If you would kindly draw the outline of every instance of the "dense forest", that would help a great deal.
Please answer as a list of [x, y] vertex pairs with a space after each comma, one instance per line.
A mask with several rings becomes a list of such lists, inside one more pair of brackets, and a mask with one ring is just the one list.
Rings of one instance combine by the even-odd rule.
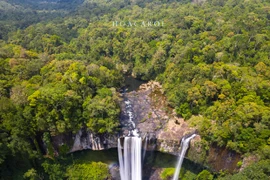
[[[51, 137], [58, 134], [70, 132], [76, 133], [81, 127], [86, 127], [96, 133], [113, 133], [119, 126], [118, 118], [120, 111], [117, 92], [123, 85], [123, 76], [128, 73], [141, 80], [157, 80], [162, 84], [170, 106], [191, 125], [196, 127], [203, 139], [206, 148], [212, 143], [235, 151], [244, 156], [253, 155], [257, 157], [258, 161], [239, 173], [232, 175], [222, 172], [216, 173], [214, 177], [221, 179], [268, 179], [270, 175], [270, 3], [266, 0], [207, 0], [203, 1], [173, 0], [87, 0], [83, 1], [67, 0], [28, 1], [10, 0], [1, 0], [0, 5], [0, 136], [0, 179], [73, 179], [72, 169], [78, 173], [85, 170], [93, 180], [104, 175], [106, 168], [102, 163], [71, 165], [65, 156], [68, 150], [63, 146], [61, 155], [55, 156], [50, 144]], [[144, 26], [113, 26], [115, 22], [152, 22]], [[39, 143], [41, 139], [48, 145], [47, 157], [40, 149]], [[95, 176], [88, 166], [99, 168], [100, 176]], [[156, 21], [163, 22], [163, 26], [153, 26]], [[201, 176], [196, 179], [205, 179], [211, 176]]]

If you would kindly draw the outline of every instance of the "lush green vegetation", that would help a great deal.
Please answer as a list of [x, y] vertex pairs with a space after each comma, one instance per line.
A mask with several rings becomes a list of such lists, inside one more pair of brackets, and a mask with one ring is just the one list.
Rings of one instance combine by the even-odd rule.
[[[256, 154], [260, 162], [250, 167], [255, 169], [268, 162], [270, 155], [270, 28], [270, 3], [264, 0], [219, 0], [193, 1], [197, 2], [171, 0], [167, 1], [156, 0], [116, 1], [105, 0], [65, 1], [47, 1], [47, 5], [39, 1], [26, 1], [6, 0], [0, 2], [0, 150], [1, 177], [8, 179], [16, 178], [15, 170], [10, 167], [15, 164], [26, 164], [19, 176], [26, 172], [25, 177], [30, 178], [44, 174], [48, 177], [49, 168], [56, 169], [61, 167], [54, 155], [50, 142], [51, 137], [62, 133], [75, 132], [83, 126], [97, 133], [112, 133], [117, 129], [120, 110], [117, 101], [117, 89], [122, 85], [124, 73], [129, 73], [143, 80], [156, 79], [162, 83], [170, 105], [175, 109], [178, 115], [184, 118], [192, 125], [197, 127], [201, 135], [209, 144], [214, 143], [246, 155]], [[44, 157], [40, 145], [41, 140], [47, 143], [49, 155], [55, 167], [40, 165], [49, 157]], [[116, 22], [152, 22], [152, 26], [112, 26]], [[248, 173], [248, 169], [231, 178], [257, 179]], [[258, 179], [269, 176], [269, 170], [258, 171]], [[154, 21], [163, 22], [164, 26], [153, 26]], [[213, 177], [205, 172], [199, 177]], [[22, 161], [16, 161], [20, 157], [24, 157]], [[88, 165], [81, 165], [88, 169]]]
[[73, 165], [73, 166], [69, 168], [67, 173], [69, 177], [70, 180], [87, 179], [91, 179], [96, 180], [105, 179], [110, 176], [109, 175], [107, 167], [107, 165], [99, 162], [100, 163], [96, 163], [94, 162], [90, 164]]
[[[33, 168], [29, 169], [26, 173], [22, 174], [24, 179], [34, 179], [32, 180], [41, 179], [49, 179], [53, 180], [56, 179], [85, 180], [96, 180], [105, 179], [110, 177], [108, 166], [109, 164], [108, 159], [116, 160], [117, 156], [116, 152], [109, 151], [103, 152], [88, 151], [86, 152], [82, 151], [71, 155], [65, 155], [65, 157], [60, 157], [57, 161], [48, 159], [40, 165], [44, 168], [45, 173], [43, 174], [39, 172]], [[95, 156], [102, 157], [98, 160]], [[17, 179], [22, 179], [22, 175], [20, 178], [18, 175]], [[103, 160], [106, 159], [107, 161]]]
[[219, 178], [222, 180], [247, 180], [252, 179], [256, 180], [269, 179], [270, 168], [270, 161], [269, 159], [267, 160], [263, 160], [246, 168], [241, 172], [237, 174], [233, 175], [226, 176], [225, 178]]
[[25, 1], [17, 0], [2, 0], [0, 3], [0, 39], [8, 40], [8, 33], [17, 30], [18, 28], [23, 29], [35, 23], [44, 22], [48, 22], [54, 19], [59, 17], [63, 17], [70, 12], [74, 11], [84, 0], [59, 0], [61, 1], [53, 0], [45, 0], [47, 1], [39, 0], [23, 0]]

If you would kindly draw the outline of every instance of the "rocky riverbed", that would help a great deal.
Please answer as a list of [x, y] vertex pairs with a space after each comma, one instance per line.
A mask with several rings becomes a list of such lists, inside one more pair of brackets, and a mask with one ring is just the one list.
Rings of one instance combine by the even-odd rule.
[[[133, 91], [125, 94], [123, 98], [128, 99], [132, 106], [134, 114], [134, 121], [141, 134], [142, 137], [148, 136], [149, 138], [156, 139], [155, 146], [155, 150], [166, 152], [174, 154], [178, 154], [180, 142], [182, 137], [187, 134], [194, 133], [195, 129], [189, 127], [187, 123], [182, 118], [178, 118], [174, 112], [173, 109], [168, 106], [162, 87], [159, 83], [154, 81], [150, 81], [149, 83], [143, 84], [139, 87], [138, 91]], [[122, 112], [126, 111], [124, 103], [121, 103]], [[127, 134], [127, 129], [125, 129], [123, 134]], [[149, 149], [153, 148], [150, 143]], [[122, 118], [121, 117], [121, 121], [126, 119]]]

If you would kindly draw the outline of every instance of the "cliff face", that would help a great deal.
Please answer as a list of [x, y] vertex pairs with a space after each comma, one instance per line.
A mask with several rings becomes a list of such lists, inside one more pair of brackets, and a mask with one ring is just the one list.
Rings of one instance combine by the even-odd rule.
[[186, 157], [192, 161], [200, 164], [214, 171], [218, 172], [222, 170], [222, 171], [226, 171], [232, 173], [239, 170], [238, 163], [241, 159], [241, 155], [233, 151], [229, 150], [224, 147], [219, 147], [214, 144], [213, 144], [209, 147], [205, 146], [203, 142], [200, 137], [201, 136], [197, 136], [192, 141], [191, 139], [189, 151], [187, 152]]
[[[133, 120], [140, 132], [141, 136], [145, 143], [146, 138], [148, 141], [147, 149], [178, 155], [180, 150], [180, 144], [183, 136], [194, 133], [196, 130], [188, 126], [188, 125], [182, 118], [178, 118], [172, 109], [168, 105], [160, 84], [156, 82], [151, 82], [141, 85], [138, 91], [133, 91], [121, 96], [122, 97], [121, 106], [122, 112], [120, 118], [120, 122], [123, 126], [122, 131], [112, 135], [97, 135], [85, 129], [81, 129], [77, 134], [67, 136], [69, 137], [62, 136], [54, 137], [52, 138], [55, 149], [57, 150], [62, 143], [69, 144], [70, 152], [73, 152], [86, 149], [99, 150], [117, 147], [117, 140], [120, 134], [123, 135], [128, 135], [128, 128], [123, 125], [129, 120], [125, 116], [125, 111], [132, 111], [134, 115]], [[199, 135], [192, 139], [191, 141], [189, 150], [186, 156], [189, 159], [195, 162], [203, 165], [215, 171], [224, 170], [231, 172], [237, 169], [237, 163], [240, 159], [240, 155], [222, 148], [213, 145], [209, 148], [205, 146]], [[127, 110], [127, 106], [125, 104], [124, 99], [130, 103], [132, 108]], [[70, 141], [72, 138], [72, 144]]]
[[93, 133], [89, 131], [84, 130], [84, 133], [81, 129], [76, 135], [74, 141], [74, 143], [70, 151], [71, 152], [73, 152], [85, 149], [100, 150], [102, 150], [117, 147], [117, 136], [115, 135], [96, 135]]
[[60, 149], [62, 145], [67, 145], [69, 149], [68, 153], [69, 152], [75, 152], [77, 151], [90, 149], [93, 150], [102, 150], [112, 148], [116, 148], [117, 146], [117, 142], [118, 136], [117, 134], [113, 135], [104, 134], [100, 135], [101, 134], [95, 134], [88, 130], [84, 128], [82, 128], [75, 134], [63, 134], [52, 137], [52, 142], [55, 152], [55, 154], [58, 154], [59, 150]]

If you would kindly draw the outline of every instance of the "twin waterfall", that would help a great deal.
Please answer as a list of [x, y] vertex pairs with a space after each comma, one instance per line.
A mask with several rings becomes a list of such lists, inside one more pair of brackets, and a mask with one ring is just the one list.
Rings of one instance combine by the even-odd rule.
[[[125, 97], [125, 90], [123, 94], [124, 100], [124, 109], [121, 120], [121, 124], [124, 129], [128, 130], [128, 135], [118, 138], [118, 154], [120, 169], [120, 174], [121, 180], [142, 180], [142, 167], [143, 161], [145, 157], [147, 146], [149, 140], [146, 133], [143, 147], [142, 146], [142, 139], [139, 132], [136, 128], [136, 117], [134, 114], [132, 104], [129, 99]], [[173, 179], [174, 180], [178, 180], [179, 174], [184, 157], [189, 145], [189, 141], [197, 135], [195, 134], [187, 137], [183, 137], [181, 144], [181, 151]]]
[[[133, 132], [132, 136], [130, 136], [124, 137], [123, 145], [121, 144], [121, 140], [119, 137], [118, 142], [118, 155], [119, 159], [120, 171], [121, 180], [141, 180], [142, 178], [142, 163], [146, 152], [147, 140], [148, 142], [147, 136], [145, 139], [144, 150], [142, 153], [142, 140], [136, 132], [138, 130], [134, 130], [131, 132]], [[188, 137], [183, 137], [182, 141], [181, 142], [181, 150], [179, 158], [173, 178], [173, 180], [178, 180], [179, 175], [181, 168], [187, 149], [188, 149], [190, 140], [196, 136], [196, 134], [194, 134]]]
[[179, 175], [183, 161], [187, 150], [188, 149], [190, 140], [196, 136], [196, 134], [194, 134], [188, 137], [183, 137], [181, 141], [181, 150], [178, 162], [176, 168], [173, 178], [173, 180], [178, 180]]

